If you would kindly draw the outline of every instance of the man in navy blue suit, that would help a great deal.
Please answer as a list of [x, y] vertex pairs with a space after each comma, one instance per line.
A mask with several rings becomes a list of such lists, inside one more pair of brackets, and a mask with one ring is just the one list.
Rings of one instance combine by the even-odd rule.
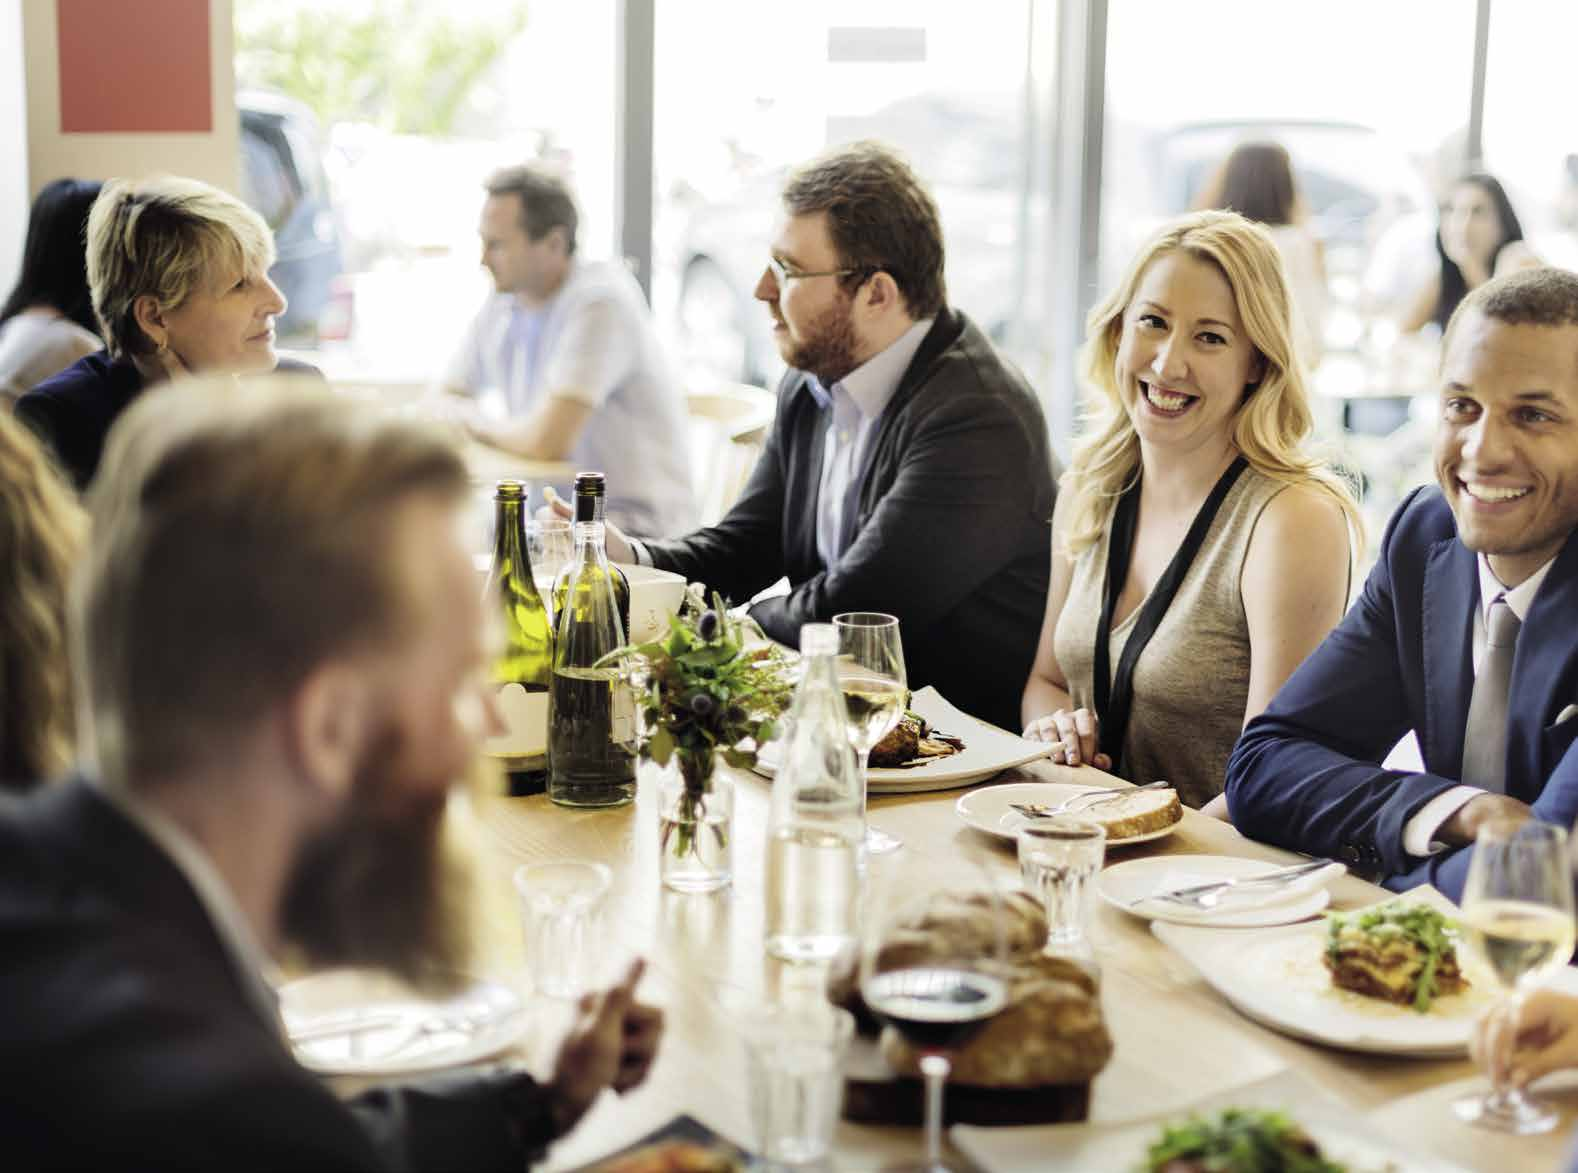
[[[1427, 881], [1457, 899], [1478, 829], [1493, 818], [1537, 818], [1567, 826], [1578, 813], [1578, 457], [1578, 274], [1542, 268], [1490, 281], [1465, 298], [1445, 333], [1435, 463], [1439, 484], [1412, 493], [1389, 522], [1378, 562], [1347, 617], [1293, 675], [1266, 711], [1247, 726], [1229, 763], [1225, 793], [1234, 824], [1250, 837], [1341, 860], [1401, 891]], [[1382, 768], [1385, 753], [1410, 729], [1418, 735], [1425, 773]]]

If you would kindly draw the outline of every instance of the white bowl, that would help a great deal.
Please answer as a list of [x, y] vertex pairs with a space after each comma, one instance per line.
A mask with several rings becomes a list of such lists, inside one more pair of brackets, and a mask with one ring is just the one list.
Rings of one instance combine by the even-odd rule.
[[669, 617], [678, 610], [685, 594], [686, 580], [682, 575], [646, 566], [619, 564], [630, 585], [630, 643], [643, 643], [659, 638], [669, 630]]

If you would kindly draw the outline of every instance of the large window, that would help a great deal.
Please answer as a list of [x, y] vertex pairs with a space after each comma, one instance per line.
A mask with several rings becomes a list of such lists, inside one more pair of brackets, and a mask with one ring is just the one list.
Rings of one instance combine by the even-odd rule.
[[656, 63], [654, 306], [670, 327], [688, 382], [725, 378], [770, 382], [782, 368], [767, 329], [766, 311], [750, 296], [764, 266], [785, 170], [830, 145], [865, 137], [881, 138], [903, 149], [938, 198], [947, 241], [949, 300], [1002, 340], [1018, 338], [1033, 250], [1029, 244], [1031, 152], [1043, 149], [1030, 135], [1026, 111], [1033, 36], [1030, 1], [963, 6], [949, 0], [886, 3], [816, 0], [783, 11], [721, 0], [696, 0], [657, 8]]

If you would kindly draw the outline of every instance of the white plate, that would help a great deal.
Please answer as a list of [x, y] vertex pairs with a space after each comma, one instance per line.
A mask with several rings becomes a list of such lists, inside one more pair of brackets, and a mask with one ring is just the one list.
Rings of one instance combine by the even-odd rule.
[[[956, 813], [968, 825], [987, 834], [1012, 841], [1020, 828], [1029, 821], [1012, 809], [1011, 803], [1038, 803], [1054, 806], [1077, 794], [1112, 789], [1108, 787], [1078, 785], [1069, 783], [1039, 783], [1013, 783], [979, 789], [960, 797], [955, 806]], [[1125, 846], [1151, 841], [1173, 833], [1179, 823], [1174, 823], [1159, 830], [1120, 839], [1108, 839], [1107, 846]]]
[[1213, 909], [1195, 909], [1168, 901], [1148, 900], [1130, 903], [1150, 894], [1228, 878], [1250, 877], [1275, 870], [1281, 865], [1239, 857], [1208, 855], [1165, 855], [1126, 860], [1102, 871], [1097, 878], [1097, 890], [1106, 902], [1129, 914], [1144, 919], [1220, 927], [1265, 927], [1305, 920], [1323, 910], [1331, 900], [1327, 887], [1345, 872], [1339, 863], [1279, 886], [1252, 886], [1227, 892]]
[[512, 991], [494, 983], [476, 979], [448, 1000], [430, 1000], [385, 973], [340, 968], [286, 983], [278, 990], [281, 1012], [297, 1060], [311, 1070], [328, 1074], [384, 1074], [426, 1071], [478, 1061], [512, 1046], [524, 1032], [526, 1021], [522, 1004]]
[[[1475, 1018], [1499, 997], [1496, 980], [1467, 949], [1458, 948], [1459, 962], [1471, 984], [1466, 992], [1435, 1000], [1428, 1013], [1334, 988], [1321, 959], [1328, 928], [1323, 920], [1256, 931], [1152, 923], [1152, 932], [1199, 971], [1203, 978], [1245, 1016], [1287, 1035], [1347, 1050], [1406, 1056], [1439, 1057], [1465, 1054]], [[1578, 971], [1568, 966], [1551, 984], [1558, 988], [1578, 992]]]
[[[931, 686], [913, 693], [909, 707], [940, 731], [960, 738], [964, 743], [963, 751], [906, 769], [874, 768], [869, 771], [868, 788], [872, 794], [899, 794], [918, 793], [962, 787], [1045, 756], [1054, 743], [1030, 741], [976, 721], [949, 703]], [[778, 743], [767, 745], [757, 759], [758, 772], [770, 777], [776, 772]]]
[[1160, 1136], [1164, 1124], [1186, 1118], [1192, 1111], [1213, 1116], [1227, 1107], [1249, 1107], [1283, 1111], [1313, 1137], [1327, 1159], [1357, 1170], [1385, 1170], [1389, 1173], [1462, 1173], [1460, 1167], [1419, 1151], [1418, 1143], [1393, 1139], [1292, 1070], [1140, 1119], [1122, 1123], [1008, 1127], [952, 1126], [949, 1137], [974, 1165], [990, 1173], [1029, 1173], [1055, 1169], [1069, 1173], [1100, 1173], [1143, 1168], [1147, 1148]]

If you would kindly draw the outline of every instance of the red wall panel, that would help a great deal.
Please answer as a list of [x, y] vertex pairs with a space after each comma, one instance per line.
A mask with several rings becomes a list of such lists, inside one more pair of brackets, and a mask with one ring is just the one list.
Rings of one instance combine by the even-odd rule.
[[209, 0], [57, 0], [61, 123], [62, 133], [127, 132], [211, 132], [212, 110]]

